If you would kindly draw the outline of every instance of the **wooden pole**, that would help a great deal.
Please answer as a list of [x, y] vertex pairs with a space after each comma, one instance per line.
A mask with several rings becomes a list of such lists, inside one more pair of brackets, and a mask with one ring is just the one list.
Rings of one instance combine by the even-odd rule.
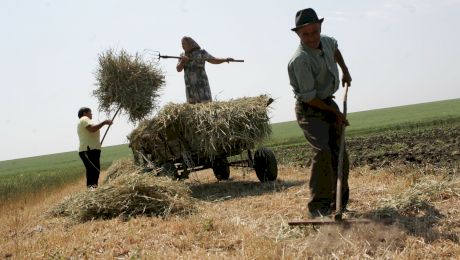
[[[101, 141], [101, 146], [103, 142], [111, 126], [112, 125], [109, 125], [105, 132]], [[121, 106], [119, 106], [119, 107], [114, 115], [112, 119], [112, 123], [113, 122], [115, 118], [121, 109]]]
[[[343, 171], [343, 161], [345, 146], [345, 130], [346, 126], [344, 125], [343, 125], [340, 142], [339, 156], [338, 161], [337, 179], [336, 196], [336, 212], [334, 217], [337, 221], [342, 219], [342, 193]], [[343, 114], [346, 120], [347, 110], [347, 100], [348, 88], [348, 84], [346, 84], [343, 105]]]

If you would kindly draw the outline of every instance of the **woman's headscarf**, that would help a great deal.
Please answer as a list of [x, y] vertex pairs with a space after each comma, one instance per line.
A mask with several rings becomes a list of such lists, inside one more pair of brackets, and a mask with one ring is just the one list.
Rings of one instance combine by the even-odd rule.
[[185, 41], [189, 47], [189, 50], [185, 52], [187, 53], [192, 52], [192, 51], [201, 49], [201, 48], [197, 42], [192, 38], [187, 36], [184, 36], [181, 41]]

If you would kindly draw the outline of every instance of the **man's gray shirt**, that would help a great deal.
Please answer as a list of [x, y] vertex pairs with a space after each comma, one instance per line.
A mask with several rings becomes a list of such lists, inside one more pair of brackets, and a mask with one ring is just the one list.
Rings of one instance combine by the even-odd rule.
[[334, 56], [335, 52], [338, 47], [337, 42], [334, 38], [323, 35], [321, 35], [321, 49], [313, 49], [301, 43], [288, 64], [288, 72], [291, 85], [295, 96], [298, 101], [308, 102], [315, 98], [324, 99], [332, 95], [337, 91], [340, 82], [338, 68]]

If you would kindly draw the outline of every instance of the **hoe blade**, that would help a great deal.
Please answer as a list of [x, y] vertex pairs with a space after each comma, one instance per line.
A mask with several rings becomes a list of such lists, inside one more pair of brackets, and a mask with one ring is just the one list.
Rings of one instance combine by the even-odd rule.
[[299, 219], [297, 220], [293, 220], [288, 222], [288, 225], [292, 226], [313, 225], [332, 225], [336, 224], [340, 225], [359, 224], [367, 224], [371, 223], [371, 220], [367, 219], [344, 219], [340, 220], [328, 219]]

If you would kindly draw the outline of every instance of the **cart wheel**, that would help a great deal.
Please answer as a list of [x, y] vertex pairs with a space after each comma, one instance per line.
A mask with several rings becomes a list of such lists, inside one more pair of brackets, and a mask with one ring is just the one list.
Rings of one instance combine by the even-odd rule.
[[178, 173], [176, 166], [172, 163], [167, 162], [162, 165], [160, 174], [173, 178], [177, 178], [175, 177], [179, 174]]
[[134, 150], [132, 150], [133, 156], [133, 160], [135, 164], [135, 165], [143, 167], [143, 165], [144, 167], [146, 163], [145, 161], [139, 153], [138, 151]]
[[191, 172], [192, 171], [187, 168], [187, 164], [184, 162], [181, 163], [182, 169], [182, 170], [180, 173], [178, 170], [178, 175], [180, 179], [188, 179], [189, 177], [189, 175]]
[[227, 158], [225, 157], [223, 158], [215, 158], [213, 162], [212, 167], [215, 177], [219, 180], [228, 180], [230, 175], [230, 169]]
[[276, 180], [277, 176], [277, 162], [274, 152], [267, 148], [258, 148], [254, 155], [254, 167], [257, 176], [260, 182], [272, 181]]

